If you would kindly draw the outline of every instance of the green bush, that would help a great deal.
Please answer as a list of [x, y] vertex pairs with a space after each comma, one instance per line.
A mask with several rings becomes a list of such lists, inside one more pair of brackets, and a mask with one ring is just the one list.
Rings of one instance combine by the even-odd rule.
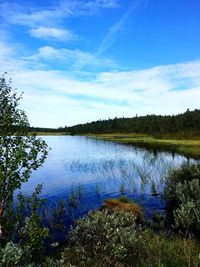
[[10, 228], [19, 241], [20, 246], [24, 249], [29, 250], [29, 254], [31, 258], [30, 260], [34, 261], [38, 261], [40, 258], [43, 259], [45, 250], [44, 242], [46, 238], [47, 238], [50, 230], [42, 225], [42, 218], [40, 210], [44, 209], [44, 200], [39, 197], [42, 190], [42, 186], [38, 185], [35, 190], [31, 196], [26, 198], [21, 194], [18, 195], [18, 199], [17, 206], [16, 210], [12, 212], [12, 215], [14, 228]]
[[0, 249], [0, 267], [15, 267], [13, 266], [20, 267], [61, 267], [61, 262], [57, 260], [54, 260], [50, 258], [45, 258], [42, 263], [37, 262], [32, 264], [31, 259], [31, 252], [28, 247], [23, 249], [20, 245], [15, 244], [12, 242], [8, 242], [5, 247], [6, 248]]
[[24, 253], [23, 249], [19, 246], [13, 243], [14, 242], [10, 242], [6, 244], [5, 248], [1, 249], [0, 252], [0, 266], [3, 267], [19, 266], [21, 264], [22, 266], [25, 260], [24, 257]]
[[[71, 258], [73, 264], [80, 264], [77, 266], [85, 266], [84, 264], [88, 264], [87, 266], [112, 266], [113, 262], [126, 262], [127, 259], [130, 258], [138, 239], [138, 235], [136, 230], [135, 217], [133, 214], [125, 212], [118, 211], [110, 213], [106, 210], [98, 211], [99, 212], [92, 213], [88, 216], [78, 221], [76, 227], [70, 232], [69, 237], [69, 241], [70, 247], [76, 255], [76, 259], [73, 254]], [[63, 264], [68, 263], [70, 253], [69, 249], [65, 249], [63, 256]]]
[[44, 239], [48, 237], [49, 230], [46, 228], [40, 226], [40, 219], [37, 214], [32, 214], [31, 216], [26, 218], [25, 222], [25, 226], [20, 230], [20, 243], [23, 247], [28, 249], [32, 260], [38, 259], [43, 255], [44, 251]]
[[199, 239], [200, 235], [200, 164], [187, 164], [182, 164], [181, 168], [171, 170], [169, 174], [166, 179], [166, 184], [164, 190], [164, 198], [166, 201], [167, 212], [166, 217], [167, 218], [166, 223], [170, 226], [174, 227], [180, 231], [185, 234], [195, 234]]

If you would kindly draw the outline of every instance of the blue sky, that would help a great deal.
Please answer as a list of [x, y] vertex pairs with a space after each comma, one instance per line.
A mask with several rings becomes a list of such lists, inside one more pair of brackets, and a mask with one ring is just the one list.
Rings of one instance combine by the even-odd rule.
[[175, 114], [200, 107], [200, 0], [120, 0], [53, 0], [33, 1], [17, 0], [0, 1], [0, 73], [8, 72], [8, 76], [13, 78], [13, 86], [24, 92], [22, 103], [22, 107], [26, 112], [32, 126], [56, 127], [115, 117], [131, 117], [135, 115], [156, 114]]

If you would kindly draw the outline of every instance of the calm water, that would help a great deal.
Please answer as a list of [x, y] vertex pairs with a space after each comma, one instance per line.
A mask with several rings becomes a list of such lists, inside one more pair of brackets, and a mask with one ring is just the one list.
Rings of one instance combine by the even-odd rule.
[[48, 206], [53, 208], [60, 199], [64, 199], [69, 203], [75, 199], [76, 204], [73, 211], [75, 217], [81, 216], [88, 211], [99, 208], [105, 198], [117, 197], [122, 194], [127, 195], [142, 205], [146, 214], [149, 215], [153, 213], [155, 209], [162, 210], [163, 204], [160, 199], [152, 196], [152, 188], [158, 192], [162, 192], [163, 180], [170, 167], [178, 166], [187, 159], [183, 156], [162, 152], [156, 154], [133, 146], [120, 144], [83, 137], [75, 136], [48, 136], [42, 137], [48, 144], [51, 149], [49, 153], [48, 158], [43, 166], [33, 173], [29, 181], [23, 185], [21, 190], [24, 195], [30, 196], [37, 184], [43, 184], [42, 197], [46, 198]]

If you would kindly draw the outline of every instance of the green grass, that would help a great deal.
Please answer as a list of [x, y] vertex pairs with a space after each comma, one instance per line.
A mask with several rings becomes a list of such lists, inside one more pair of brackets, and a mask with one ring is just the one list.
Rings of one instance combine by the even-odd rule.
[[148, 149], [173, 151], [173, 152], [197, 158], [200, 158], [200, 139], [193, 140], [189, 139], [185, 140], [177, 139], [162, 139], [154, 138], [154, 137], [143, 134], [134, 134], [136, 133], [124, 134], [118, 133], [116, 134], [102, 134], [88, 135], [94, 138], [96, 138], [111, 141], [123, 143], [133, 144], [140, 147], [144, 147]]

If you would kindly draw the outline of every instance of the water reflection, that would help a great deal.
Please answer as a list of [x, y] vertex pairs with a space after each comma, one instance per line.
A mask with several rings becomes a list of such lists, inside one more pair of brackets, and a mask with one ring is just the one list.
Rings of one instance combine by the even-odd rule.
[[33, 173], [31, 178], [27, 183], [22, 186], [21, 190], [24, 195], [31, 195], [37, 184], [43, 184], [42, 197], [46, 198], [48, 207], [52, 209], [57, 206], [60, 200], [66, 201], [67, 208], [67, 212], [62, 220], [68, 220], [69, 225], [71, 222], [70, 216], [75, 217], [81, 216], [89, 210], [98, 209], [106, 198], [117, 197], [122, 194], [125, 194], [142, 204], [146, 214], [152, 213], [154, 209], [163, 209], [163, 204], [159, 198], [154, 197], [162, 191], [164, 179], [169, 169], [178, 166], [188, 159], [179, 155], [163, 152], [155, 153], [144, 149], [126, 145], [76, 136], [49, 136], [47, 137], [42, 137], [48, 144], [51, 148], [48, 158], [44, 166]]
[[104, 186], [109, 186], [115, 181], [120, 184], [121, 187], [125, 187], [123, 191], [127, 192], [125, 188], [132, 189], [134, 193], [151, 194], [150, 190], [153, 186], [155, 191], [162, 191], [162, 189], [165, 177], [170, 169], [179, 166], [185, 160], [183, 157], [177, 156], [175, 158], [166, 153], [161, 153], [156, 155], [145, 151], [140, 151], [140, 154], [135, 153], [135, 158], [129, 159], [130, 158], [125, 159], [119, 156], [114, 159], [108, 159], [92, 160], [87, 159], [87, 161], [82, 160], [78, 160], [70, 161], [65, 164], [66, 169], [71, 171], [73, 174], [82, 173], [85, 177], [86, 175], [90, 176], [92, 175], [95, 180], [100, 180], [104, 182]]

